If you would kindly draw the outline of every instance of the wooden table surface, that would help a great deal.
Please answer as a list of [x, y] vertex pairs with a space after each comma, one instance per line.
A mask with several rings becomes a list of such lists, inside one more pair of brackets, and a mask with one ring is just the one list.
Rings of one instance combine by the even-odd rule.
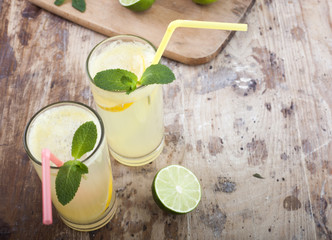
[[[188, 66], [165, 58], [161, 61], [173, 70], [177, 78], [175, 82], [164, 87], [164, 115], [166, 147], [160, 157], [151, 164], [141, 167], [125, 167], [112, 159], [114, 182], [118, 199], [118, 207], [115, 217], [102, 229], [87, 233], [77, 232], [65, 226], [55, 213], [53, 226], [42, 226], [41, 183], [23, 148], [22, 137], [26, 123], [35, 112], [47, 104], [62, 100], [76, 100], [95, 107], [84, 68], [87, 55], [93, 46], [105, 37], [41, 9], [24, 0], [0, 0], [0, 157], [0, 239], [293, 239], [332, 239], [332, 23], [332, 2], [328, 0], [257, 0], [245, 19], [249, 26], [248, 32], [237, 32], [223, 51], [212, 61], [204, 65]], [[189, 214], [175, 216], [162, 212], [153, 201], [150, 188], [153, 177], [160, 168], [171, 164], [180, 164], [192, 170], [199, 179], [202, 187], [202, 198], [198, 208]], [[259, 174], [264, 179], [256, 178], [254, 174]]]

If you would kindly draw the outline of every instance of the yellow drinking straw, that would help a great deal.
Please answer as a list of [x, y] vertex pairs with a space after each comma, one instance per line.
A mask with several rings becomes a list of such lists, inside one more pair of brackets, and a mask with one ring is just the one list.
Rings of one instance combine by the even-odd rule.
[[179, 27], [192, 28], [218, 29], [220, 30], [239, 31], [247, 31], [247, 24], [230, 23], [216, 22], [203, 21], [187, 20], [174, 20], [169, 24], [161, 42], [158, 48], [155, 56], [153, 60], [152, 64], [157, 64], [159, 61], [172, 35], [175, 29]]

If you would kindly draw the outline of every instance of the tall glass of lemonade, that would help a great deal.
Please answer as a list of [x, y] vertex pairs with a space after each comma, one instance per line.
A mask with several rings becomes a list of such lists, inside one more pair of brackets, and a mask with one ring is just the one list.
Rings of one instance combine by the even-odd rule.
[[147, 67], [151, 66], [155, 53], [155, 47], [148, 41], [139, 37], [130, 35], [121, 35], [109, 38], [103, 41], [93, 48], [87, 59], [86, 66], [91, 88], [98, 112], [101, 116], [105, 124], [107, 141], [108, 141], [110, 151], [114, 158], [123, 164], [131, 166], [138, 166], [146, 164], [156, 159], [162, 151], [164, 142], [163, 111], [163, 100], [162, 89], [160, 85], [155, 85], [141, 86], [129, 94], [119, 91], [110, 91], [104, 90], [95, 85], [93, 79], [98, 72], [109, 69], [122, 69], [130, 71], [136, 74], [139, 80]]
[[89, 171], [82, 180], [74, 198], [67, 204], [63, 206], [58, 200], [55, 188], [55, 181], [59, 168], [51, 164], [51, 195], [53, 204], [57, 210], [64, 223], [75, 230], [84, 231], [91, 231], [100, 228], [110, 221], [116, 210], [116, 195], [113, 186], [113, 179], [109, 153], [106, 141], [103, 123], [100, 117], [94, 110], [87, 106], [76, 102], [59, 102], [47, 106], [36, 113], [29, 122], [26, 127], [24, 135], [24, 147], [39, 177], [42, 178], [42, 174], [41, 157], [42, 149], [47, 148], [58, 158], [63, 161], [72, 160], [71, 151], [71, 147], [73, 136], [79, 126], [88, 121], [93, 121], [97, 129], [97, 140], [94, 149], [82, 156], [79, 160], [87, 166]]

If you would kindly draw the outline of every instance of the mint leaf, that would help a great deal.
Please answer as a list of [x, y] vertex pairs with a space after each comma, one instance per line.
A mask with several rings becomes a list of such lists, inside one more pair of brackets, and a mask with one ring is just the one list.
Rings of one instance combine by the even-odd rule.
[[93, 121], [88, 121], [81, 125], [76, 131], [73, 137], [72, 144], [72, 150], [71, 148], [72, 156], [76, 159], [69, 161], [65, 162], [60, 168], [56, 177], [55, 184], [57, 198], [62, 205], [65, 205], [71, 201], [74, 197], [79, 187], [81, 180], [83, 174], [88, 174], [88, 167], [82, 162], [77, 160], [87, 152], [92, 150], [96, 144], [97, 136], [97, 130], [96, 126]]
[[[125, 85], [129, 87], [128, 88], [126, 92], [128, 94], [135, 90], [137, 85], [137, 80], [135, 80], [130, 78], [126, 76], [124, 76], [121, 78], [121, 82]], [[137, 79], [137, 77], [135, 78]]]
[[85, 0], [72, 0], [72, 5], [73, 7], [81, 12], [84, 12], [86, 9], [86, 5]]
[[167, 66], [160, 64], [152, 65], [145, 70], [140, 81], [137, 81], [137, 76], [133, 73], [129, 71], [122, 69], [110, 69], [98, 72], [94, 78], [95, 85], [105, 90], [110, 91], [124, 91], [128, 94], [136, 89], [137, 84], [145, 85], [156, 84], [166, 84], [170, 83], [175, 80], [175, 76], [171, 70]]
[[63, 4], [65, 0], [55, 0], [54, 4], [58, 6], [62, 5]]
[[65, 205], [69, 203], [74, 197], [77, 191], [81, 181], [81, 178], [82, 174], [86, 174], [88, 173], [88, 169], [86, 165], [85, 165], [81, 162], [77, 160], [72, 160], [64, 163], [64, 164], [59, 170], [56, 179], [55, 183], [56, 185], [56, 194], [59, 201], [62, 205]]
[[126, 92], [135, 90], [136, 88], [137, 80], [137, 76], [133, 73], [129, 71], [122, 69], [109, 69], [97, 73], [95, 77], [94, 76], [94, 81], [97, 86], [105, 90], [112, 91], [126, 91]]
[[83, 162], [76, 160], [74, 160], [75, 162], [76, 167], [80, 169], [78, 170], [83, 174], [87, 174], [88, 172], [88, 168]]
[[156, 64], [148, 67], [143, 74], [141, 79], [140, 82], [142, 85], [157, 84], [167, 84], [172, 82], [175, 80], [175, 76], [171, 70], [166, 66], [161, 64]]
[[72, 143], [72, 147], [71, 152], [72, 156], [76, 159], [78, 159], [83, 155], [93, 149], [96, 142], [97, 136], [97, 130], [96, 126], [92, 120], [81, 125], [76, 131], [73, 138]]

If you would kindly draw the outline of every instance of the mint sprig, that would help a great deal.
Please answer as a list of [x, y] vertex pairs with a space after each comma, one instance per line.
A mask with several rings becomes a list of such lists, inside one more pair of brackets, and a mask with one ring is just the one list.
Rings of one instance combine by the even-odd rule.
[[92, 150], [96, 144], [97, 136], [97, 130], [96, 126], [92, 120], [81, 125], [76, 131], [73, 138], [72, 142], [72, 146], [71, 153], [74, 160], [67, 161], [60, 168], [57, 175], [55, 183], [56, 190], [56, 194], [59, 201], [62, 205], [68, 204], [74, 197], [80, 185], [82, 176], [84, 174], [88, 174], [88, 168], [85, 164], [78, 160], [80, 158], [86, 153]]
[[[86, 4], [85, 0], [72, 0], [72, 7], [73, 7], [81, 12], [84, 12], [86, 9]], [[58, 6], [62, 5], [63, 4], [65, 0], [55, 0], [54, 4]]]
[[138, 82], [138, 77], [133, 73], [129, 71], [122, 69], [110, 69], [102, 71], [97, 73], [93, 80], [96, 85], [101, 88], [108, 91], [126, 91], [127, 94], [129, 94], [135, 90], [137, 85], [163, 84], [167, 84], [172, 82], [175, 80], [175, 76], [173, 72], [166, 66], [161, 64], [155, 64], [148, 67], [144, 72], [140, 80]]

